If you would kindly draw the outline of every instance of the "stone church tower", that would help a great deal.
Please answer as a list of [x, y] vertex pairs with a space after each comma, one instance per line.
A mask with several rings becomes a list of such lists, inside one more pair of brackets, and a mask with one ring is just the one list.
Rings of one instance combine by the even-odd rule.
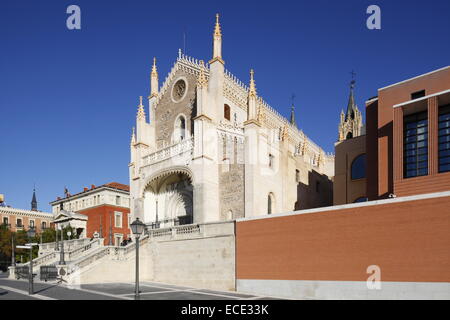
[[355, 103], [354, 94], [355, 81], [353, 79], [350, 84], [350, 94], [346, 112], [345, 115], [343, 110], [341, 111], [339, 129], [338, 127], [339, 135], [339, 142], [345, 140], [362, 135], [363, 125], [362, 116], [360, 111]]
[[326, 153], [306, 136], [296, 125], [293, 116], [290, 121], [282, 116], [259, 96], [256, 87], [255, 73], [252, 69], [248, 86], [225, 69], [225, 62], [222, 55], [222, 29], [217, 14], [213, 34], [212, 56], [208, 63], [187, 56], [179, 50], [178, 57], [161, 87], [155, 58], [150, 75], [150, 94], [148, 98], [148, 112], [141, 97], [137, 108], [136, 127], [132, 132], [130, 149], [131, 159], [129, 166], [132, 219], [139, 217], [151, 228], [161, 228], [185, 224], [214, 222], [322, 206], [332, 204], [332, 178], [334, 174], [334, 155]]

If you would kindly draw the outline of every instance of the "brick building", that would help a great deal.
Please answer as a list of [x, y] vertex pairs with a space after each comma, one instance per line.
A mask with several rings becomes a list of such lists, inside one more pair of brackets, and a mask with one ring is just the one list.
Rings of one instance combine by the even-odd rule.
[[358, 137], [351, 136], [336, 144], [334, 195], [334, 204], [356, 203], [362, 199], [374, 200], [428, 193], [446, 191], [450, 190], [450, 65], [443, 68], [379, 89], [378, 96], [366, 101], [366, 134]]
[[65, 210], [79, 213], [88, 216], [86, 237], [91, 238], [98, 234], [99, 237], [105, 238], [105, 244], [114, 245], [120, 245], [122, 241], [130, 238], [131, 232], [129, 228], [130, 197], [129, 196], [129, 186], [115, 182], [98, 186], [92, 185], [91, 188], [85, 188], [82, 192], [72, 195], [67, 193], [65, 198], [60, 198], [50, 203], [54, 214], [58, 214], [62, 202]]

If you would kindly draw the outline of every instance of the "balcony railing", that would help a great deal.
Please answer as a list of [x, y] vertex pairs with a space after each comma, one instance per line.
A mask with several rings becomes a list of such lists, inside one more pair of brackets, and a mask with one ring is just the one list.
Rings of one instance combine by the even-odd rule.
[[166, 160], [186, 152], [192, 151], [194, 146], [194, 142], [193, 138], [192, 138], [181, 141], [181, 142], [173, 145], [162, 149], [147, 156], [143, 157], [143, 162], [144, 166], [151, 165], [158, 162]]

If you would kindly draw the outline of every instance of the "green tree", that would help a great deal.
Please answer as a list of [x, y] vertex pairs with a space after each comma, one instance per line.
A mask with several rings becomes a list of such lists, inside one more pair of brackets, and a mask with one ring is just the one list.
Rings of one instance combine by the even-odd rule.
[[55, 242], [56, 240], [56, 231], [53, 229], [47, 229], [42, 232], [42, 242], [45, 243]]
[[0, 225], [0, 270], [5, 271], [6, 271], [8, 266], [11, 265], [12, 245], [12, 232], [8, 229], [6, 225]]

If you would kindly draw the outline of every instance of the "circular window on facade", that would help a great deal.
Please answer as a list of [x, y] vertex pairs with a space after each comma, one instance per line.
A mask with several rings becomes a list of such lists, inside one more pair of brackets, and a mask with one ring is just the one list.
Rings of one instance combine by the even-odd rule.
[[173, 87], [172, 94], [173, 99], [177, 102], [184, 98], [185, 92], [186, 94], [186, 82], [182, 79], [181, 79], [177, 81]]

